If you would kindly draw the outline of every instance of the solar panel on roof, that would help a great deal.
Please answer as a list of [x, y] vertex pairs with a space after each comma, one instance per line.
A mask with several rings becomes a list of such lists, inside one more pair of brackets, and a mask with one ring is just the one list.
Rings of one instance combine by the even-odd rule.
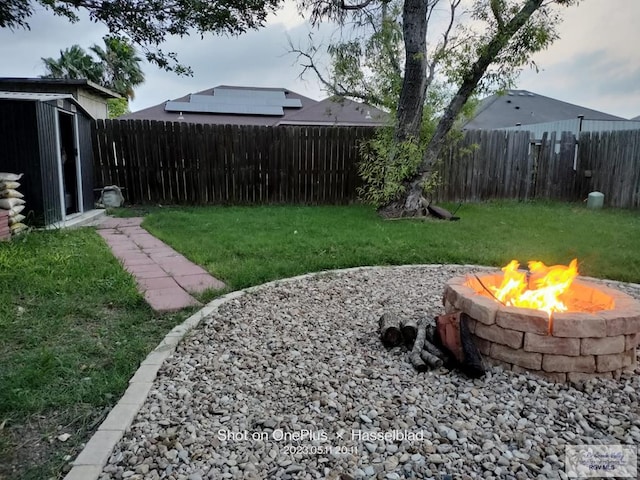
[[283, 107], [292, 108], [302, 108], [301, 99], [287, 99], [283, 90], [262, 90], [223, 88], [214, 89], [213, 95], [190, 95], [188, 102], [169, 101], [165, 105], [165, 111], [201, 113], [214, 113], [256, 115], [275, 115], [280, 116], [284, 115]]
[[294, 108], [302, 108], [302, 104], [300, 100], [301, 99], [285, 99], [283, 103], [282, 104], [283, 107]]
[[283, 107], [275, 106], [226, 104], [220, 103], [216, 104], [204, 103], [176, 102], [172, 101], [165, 104], [165, 110], [172, 112], [210, 113], [227, 114], [261, 115], [276, 116], [280, 116], [284, 115]]
[[280, 98], [284, 99], [285, 95], [283, 90], [269, 90], [247, 89], [223, 88], [214, 89], [213, 96], [237, 97], [264, 98], [270, 97], [275, 98]]
[[253, 98], [249, 97], [218, 96], [204, 95], [190, 95], [190, 103], [206, 104], [211, 105], [219, 105], [223, 104], [230, 105], [260, 105], [284, 107], [303, 107], [299, 99], [273, 98], [266, 97], [262, 98], [257, 97]]

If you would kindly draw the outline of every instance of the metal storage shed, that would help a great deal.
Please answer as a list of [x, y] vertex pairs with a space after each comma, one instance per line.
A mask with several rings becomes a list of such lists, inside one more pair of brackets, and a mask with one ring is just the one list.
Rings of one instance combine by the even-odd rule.
[[0, 92], [0, 171], [18, 173], [23, 173], [20, 189], [26, 202], [25, 213], [29, 212], [28, 220], [31, 224], [46, 226], [65, 221], [93, 208], [94, 200], [93, 159], [91, 133], [92, 118], [69, 94]]

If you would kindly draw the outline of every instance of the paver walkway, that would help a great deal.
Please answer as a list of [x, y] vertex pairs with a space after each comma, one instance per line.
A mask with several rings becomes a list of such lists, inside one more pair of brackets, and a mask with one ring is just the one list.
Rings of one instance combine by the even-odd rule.
[[200, 304], [190, 293], [198, 293], [208, 289], [221, 289], [225, 287], [224, 283], [210, 275], [206, 270], [195, 264], [149, 233], [141, 227], [142, 218], [121, 218], [107, 217], [97, 226], [98, 232], [105, 240], [115, 255], [135, 278], [139, 288], [144, 294], [146, 300], [155, 311], [173, 311]]

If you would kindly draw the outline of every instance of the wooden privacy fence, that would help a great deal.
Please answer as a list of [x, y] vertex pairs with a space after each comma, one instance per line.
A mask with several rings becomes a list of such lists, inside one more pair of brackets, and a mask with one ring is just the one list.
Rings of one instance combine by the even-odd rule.
[[[247, 204], [252, 203], [330, 204], [355, 202], [360, 181], [357, 172], [359, 142], [373, 135], [375, 129], [360, 127], [288, 127], [224, 126], [132, 120], [99, 120], [93, 125], [96, 180], [97, 186], [116, 185], [125, 188], [125, 197], [129, 203], [193, 204]], [[442, 183], [433, 198], [442, 201], [480, 201], [494, 199], [549, 199], [567, 201], [583, 200], [593, 190], [604, 192], [606, 206], [640, 208], [640, 130], [580, 134], [579, 144], [572, 133], [545, 133], [540, 140], [532, 140], [529, 132], [506, 131], [467, 131], [460, 141], [442, 153], [439, 167]]]
[[97, 185], [117, 185], [124, 188], [126, 200], [132, 203], [192, 204], [301, 203], [299, 204], [347, 203], [357, 199], [356, 188], [360, 184], [357, 172], [358, 142], [372, 135], [374, 129], [359, 127], [316, 127], [296, 126], [278, 127], [211, 125], [135, 120], [96, 120], [94, 134], [94, 151]]
[[532, 141], [530, 132], [504, 131], [467, 131], [460, 142], [448, 149], [441, 157], [440, 172], [442, 176], [442, 184], [436, 195], [439, 200], [460, 201], [476, 201], [494, 199], [548, 199], [566, 201], [577, 201], [585, 199], [591, 191], [599, 191], [605, 194], [605, 205], [614, 207], [631, 208], [640, 207], [640, 130], [628, 131], [598, 132], [583, 132], [576, 143], [576, 137], [568, 131], [558, 135], [554, 132], [543, 134], [542, 139]]
[[466, 131], [462, 140], [448, 149], [441, 157], [440, 171], [442, 183], [435, 196], [440, 200], [459, 201], [477, 201], [495, 199], [550, 199], [571, 201], [577, 199], [574, 166], [576, 141], [572, 133], [565, 132], [558, 139], [555, 132], [545, 134], [539, 142], [531, 142], [530, 132], [514, 131], [478, 131]]

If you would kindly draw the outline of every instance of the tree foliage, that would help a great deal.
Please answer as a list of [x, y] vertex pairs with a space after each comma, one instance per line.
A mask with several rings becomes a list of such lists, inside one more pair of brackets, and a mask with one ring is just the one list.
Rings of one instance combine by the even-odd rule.
[[109, 118], [116, 118], [130, 112], [129, 108], [129, 104], [127, 98], [119, 98], [115, 99], [110, 99], [107, 101], [108, 115]]
[[99, 83], [108, 88], [129, 99], [134, 99], [134, 87], [143, 83], [145, 78], [140, 65], [142, 59], [138, 56], [134, 47], [123, 39], [112, 36], [107, 36], [103, 39], [105, 44], [105, 49], [98, 45], [93, 45], [90, 49], [97, 57], [102, 69], [102, 77]]
[[[365, 176], [377, 171], [389, 185], [384, 185], [378, 176], [373, 183], [381, 194], [375, 197], [413, 211], [420, 208], [424, 185], [433, 185], [435, 162], [456, 121], [475, 96], [512, 86], [521, 68], [529, 63], [532, 54], [549, 46], [557, 37], [556, 26], [560, 17], [556, 7], [574, 4], [575, 0], [366, 0], [352, 5], [345, 0], [301, 0], [302, 6], [310, 10], [312, 22], [331, 20], [351, 29], [354, 25], [360, 28], [360, 34], [345, 41], [341, 38], [327, 48], [333, 60], [329, 71], [324, 73], [315, 62], [315, 49], [295, 50], [305, 61], [302, 71], [315, 71], [328, 91], [388, 107], [395, 115], [394, 134], [381, 133], [374, 141], [366, 156]], [[374, 159], [374, 151], [379, 152], [380, 158]], [[400, 175], [388, 173], [395, 168]], [[404, 144], [413, 143], [416, 149]]]
[[109, 118], [114, 118], [128, 112], [128, 100], [134, 98], [134, 88], [144, 82], [144, 75], [140, 66], [141, 58], [137, 56], [135, 48], [124, 40], [111, 36], [107, 36], [103, 38], [105, 44], [104, 48], [98, 45], [94, 45], [89, 48], [96, 55], [96, 59], [77, 44], [61, 51], [58, 59], [50, 58], [42, 58], [46, 72], [42, 77], [53, 78], [86, 79], [103, 86], [124, 97], [108, 101]]
[[128, 39], [141, 48], [147, 60], [167, 70], [173, 70], [179, 73], [191, 73], [190, 68], [178, 63], [175, 53], [163, 52], [159, 47], [170, 36], [189, 36], [192, 32], [202, 36], [207, 33], [236, 35], [263, 26], [268, 13], [275, 10], [282, 0], [217, 0], [213, 1], [201, 0], [2, 0], [0, 4], [0, 28], [29, 28], [29, 20], [36, 10], [44, 7], [55, 15], [64, 16], [72, 22], [79, 21], [78, 13], [80, 9], [87, 11], [92, 21], [106, 25], [112, 35]]
[[95, 83], [101, 84], [103, 68], [94, 58], [78, 45], [74, 45], [64, 50], [60, 50], [60, 57], [56, 59], [50, 57], [46, 58], [42, 58], [46, 72], [44, 78], [87, 79]]
[[[402, 84], [401, 58], [403, 54], [401, 16], [401, 0], [391, 0], [378, 8], [368, 10], [357, 16], [349, 23], [349, 28], [327, 45], [314, 45], [312, 33], [309, 46], [303, 47], [290, 44], [291, 51], [297, 54], [303, 68], [301, 77], [308, 71], [313, 72], [331, 95], [356, 99], [394, 113], [397, 106], [397, 100]], [[324, 52], [325, 46], [330, 58], [330, 65], [325, 70], [316, 60], [316, 54]], [[314, 2], [308, 2], [307, 9]]]

